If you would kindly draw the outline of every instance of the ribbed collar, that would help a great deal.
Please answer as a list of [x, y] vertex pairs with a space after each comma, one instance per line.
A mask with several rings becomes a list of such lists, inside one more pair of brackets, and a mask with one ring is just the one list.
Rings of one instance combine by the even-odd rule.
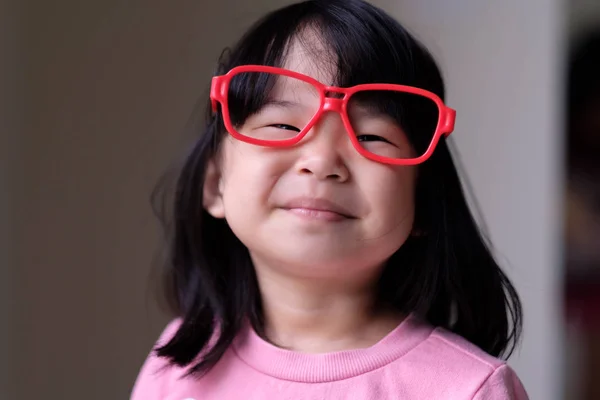
[[265, 374], [281, 379], [307, 383], [328, 382], [350, 378], [372, 371], [400, 358], [428, 337], [434, 329], [415, 316], [411, 314], [397, 327], [373, 346], [367, 348], [320, 354], [310, 354], [281, 349], [267, 342], [259, 336], [250, 327], [246, 327], [234, 342], [233, 349], [240, 359], [253, 368]]

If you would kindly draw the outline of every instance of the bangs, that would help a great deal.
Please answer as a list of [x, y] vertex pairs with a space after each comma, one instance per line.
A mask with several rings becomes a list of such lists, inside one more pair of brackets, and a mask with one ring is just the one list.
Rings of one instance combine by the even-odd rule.
[[[300, 46], [307, 61], [314, 63], [319, 76], [326, 75], [331, 82], [321, 82], [331, 86], [347, 87], [370, 83], [382, 83], [406, 85], [428, 90], [443, 99], [444, 93], [442, 78], [435, 63], [427, 51], [394, 20], [382, 12], [360, 2], [348, 2], [331, 0], [326, 3], [317, 1], [296, 4], [267, 15], [250, 30], [220, 65], [220, 73], [224, 74], [233, 68], [243, 65], [261, 65], [284, 68], [294, 47]], [[405, 130], [417, 151], [422, 151], [430, 142], [430, 132], [436, 129], [438, 110], [427, 100], [420, 99], [416, 96], [399, 96], [395, 94], [379, 92], [376, 96], [365, 96], [362, 100], [368, 108], [390, 116]], [[235, 77], [231, 82], [229, 93], [229, 105], [232, 125], [239, 126], [264, 106], [276, 84], [277, 78], [266, 74], [253, 73]]]
[[297, 40], [307, 52], [335, 77], [331, 85], [346, 87], [367, 83], [392, 83], [418, 87], [432, 92], [444, 99], [443, 81], [438, 68], [428, 51], [396, 21], [382, 11], [363, 2], [331, 0], [298, 3], [271, 13], [256, 23], [220, 63], [220, 73], [225, 73], [237, 66], [250, 64], [283, 67], [291, 46]]

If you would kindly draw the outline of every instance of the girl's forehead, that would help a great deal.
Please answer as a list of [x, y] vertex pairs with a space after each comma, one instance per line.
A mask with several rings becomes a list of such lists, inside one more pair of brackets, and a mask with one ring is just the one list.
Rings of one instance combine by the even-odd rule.
[[331, 48], [327, 48], [320, 37], [313, 33], [305, 32], [300, 35], [291, 41], [286, 57], [283, 63], [283, 68], [297, 72], [311, 77], [326, 85], [333, 85], [335, 80], [335, 72], [337, 69], [337, 58]]

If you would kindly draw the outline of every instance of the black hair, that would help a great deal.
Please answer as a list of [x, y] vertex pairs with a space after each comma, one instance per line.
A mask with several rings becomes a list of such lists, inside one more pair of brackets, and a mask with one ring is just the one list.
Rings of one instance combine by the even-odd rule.
[[[516, 291], [495, 260], [469, 209], [446, 139], [442, 138], [431, 158], [419, 166], [416, 193], [415, 229], [423, 233], [410, 237], [386, 264], [378, 288], [378, 299], [390, 304], [399, 312], [417, 314], [435, 326], [443, 327], [462, 336], [493, 356], [510, 356], [517, 343], [522, 329], [522, 307]], [[264, 330], [264, 320], [257, 280], [247, 249], [232, 232], [226, 221], [214, 218], [203, 209], [203, 184], [208, 163], [215, 156], [226, 133], [220, 113], [213, 115], [207, 105], [206, 121], [178, 176], [172, 208], [163, 214], [161, 187], [155, 194], [155, 207], [163, 219], [169, 238], [169, 250], [165, 280], [167, 293], [177, 316], [181, 318], [181, 326], [167, 343], [156, 349], [157, 355], [168, 358], [173, 364], [189, 367], [192, 373], [204, 373], [218, 362], [247, 320], [260, 335]], [[222, 74], [239, 65], [255, 64], [281, 66], [291, 42], [308, 29], [313, 29], [331, 52], [333, 70], [339, 87], [365, 83], [394, 83], [414, 86], [433, 92], [443, 99], [445, 94], [443, 79], [434, 60], [427, 50], [396, 21], [380, 9], [361, 0], [315, 0], [298, 3], [272, 12], [256, 23], [222, 59], [216, 74]]]

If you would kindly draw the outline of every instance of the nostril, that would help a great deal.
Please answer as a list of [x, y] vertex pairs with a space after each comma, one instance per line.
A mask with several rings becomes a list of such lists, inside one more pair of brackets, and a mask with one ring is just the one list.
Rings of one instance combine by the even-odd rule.
[[[337, 173], [333, 173], [325, 175], [320, 175], [321, 178], [324, 178], [328, 180], [334, 180], [338, 181], [343, 179], [342, 178], [341, 174]], [[308, 168], [303, 168], [299, 170], [300, 174], [313, 175], [318, 175], [320, 174], [315, 174], [315, 172]]]

